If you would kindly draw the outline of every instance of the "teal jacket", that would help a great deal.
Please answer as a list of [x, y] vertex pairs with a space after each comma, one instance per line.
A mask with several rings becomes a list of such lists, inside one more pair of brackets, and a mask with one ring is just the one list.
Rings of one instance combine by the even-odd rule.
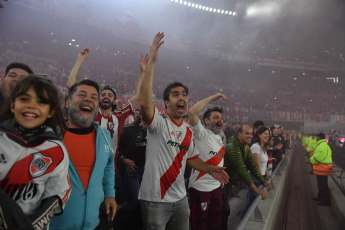
[[79, 175], [71, 160], [69, 163], [69, 172], [72, 189], [70, 197], [66, 205], [62, 215], [53, 217], [50, 223], [50, 229], [53, 230], [57, 229], [84, 230], [95, 229], [99, 223], [99, 208], [105, 197], [115, 197], [115, 179], [114, 154], [111, 149], [111, 138], [108, 130], [100, 127], [96, 123], [96, 158], [93, 170], [91, 174], [88, 186], [86, 192]]
[[253, 159], [251, 150], [248, 145], [241, 144], [237, 136], [234, 136], [230, 138], [228, 143], [226, 147], [226, 151], [224, 159], [224, 167], [226, 167], [226, 171], [229, 176], [229, 183], [230, 185], [242, 178], [248, 186], [252, 184], [253, 181], [248, 172], [248, 169], [257, 180], [262, 184], [266, 182], [265, 178], [262, 176]]

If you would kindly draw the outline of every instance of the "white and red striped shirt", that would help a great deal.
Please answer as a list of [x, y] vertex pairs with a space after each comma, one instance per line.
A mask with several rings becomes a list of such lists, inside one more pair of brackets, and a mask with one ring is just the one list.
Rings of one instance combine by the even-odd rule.
[[[29, 147], [22, 146], [9, 138], [8, 135], [14, 135], [0, 131], [0, 152], [1, 156], [0, 167], [0, 185], [12, 199], [16, 201], [26, 215], [34, 213], [41, 205], [41, 201], [46, 198], [57, 195], [60, 197], [64, 206], [70, 196], [71, 188], [68, 172], [69, 160], [68, 154], [63, 144], [57, 140], [47, 140], [37, 146]], [[61, 214], [63, 206], [54, 211]]]
[[184, 173], [187, 160], [198, 156], [195, 150], [193, 135], [191, 128], [188, 124], [182, 121], [180, 124], [176, 124], [169, 116], [167, 113], [158, 113], [158, 109], [155, 108], [154, 116], [152, 121], [148, 126], [145, 169], [139, 193], [139, 199], [144, 200], [158, 202], [175, 202], [181, 200], [186, 194], [184, 178]]
[[[210, 130], [206, 129], [199, 120], [198, 124], [193, 127], [192, 128], [195, 138], [195, 142], [196, 148], [200, 155], [201, 160], [211, 165], [223, 167], [225, 150], [221, 136], [215, 134]], [[200, 191], [207, 192], [212, 191], [220, 187], [220, 182], [214, 178], [210, 175], [193, 169], [190, 178], [189, 183], [189, 187], [192, 187]]]
[[[115, 153], [115, 163], [117, 162], [118, 156], [118, 145], [121, 134], [122, 129], [124, 125], [126, 119], [129, 115], [133, 114], [133, 109], [131, 104], [128, 100], [122, 107], [118, 109], [113, 112], [107, 117], [103, 116], [103, 115], [100, 109], [99, 110], [97, 118], [94, 120], [100, 125], [98, 126], [106, 128], [110, 132], [112, 139], [112, 148]], [[117, 171], [118, 169], [116, 163], [115, 166], [115, 170]]]

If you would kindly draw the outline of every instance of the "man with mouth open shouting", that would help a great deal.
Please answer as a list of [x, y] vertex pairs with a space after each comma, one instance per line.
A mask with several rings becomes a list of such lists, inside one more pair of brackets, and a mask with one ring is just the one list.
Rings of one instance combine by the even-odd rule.
[[183, 117], [187, 104], [188, 88], [181, 83], [175, 82], [168, 85], [164, 91], [163, 98], [167, 112], [159, 113], [152, 103], [152, 89], [154, 65], [157, 59], [159, 47], [164, 43], [163, 38], [165, 33], [158, 33], [151, 44], [150, 56], [140, 91], [140, 102], [143, 120], [147, 125], [147, 143], [145, 169], [139, 194], [139, 198], [141, 205], [143, 220], [145, 229], [155, 229], [159, 230], [170, 229], [189, 230], [189, 210], [184, 180], [184, 173], [186, 164], [195, 169], [201, 172], [210, 174], [222, 184], [227, 183], [229, 178], [222, 167], [210, 165], [204, 162], [199, 158], [195, 148], [193, 135], [191, 127], [183, 121]]
[[83, 80], [73, 85], [70, 89], [66, 103], [69, 117], [67, 122], [68, 128], [63, 140], [70, 157], [69, 171], [72, 190], [69, 200], [62, 215], [53, 218], [50, 225], [50, 229], [95, 229], [99, 223], [99, 209], [102, 202], [104, 201], [108, 218], [113, 220], [117, 209], [117, 205], [115, 200], [114, 177], [114, 153], [111, 148], [111, 140], [109, 132], [104, 128], [100, 127], [94, 121], [97, 116], [99, 103], [99, 87], [97, 83], [91, 80]]
[[[208, 108], [203, 115], [204, 127], [197, 115], [211, 102], [217, 100], [220, 98], [227, 99], [225, 95], [217, 93], [202, 100], [193, 106], [189, 111], [188, 121], [191, 126], [196, 142], [195, 144], [202, 160], [211, 165], [223, 167], [225, 150], [222, 139], [219, 134], [221, 133], [223, 124], [222, 109], [218, 107]], [[193, 170], [189, 183], [189, 193], [191, 213], [191, 230], [221, 229], [222, 200], [222, 190], [220, 182], [211, 176], [197, 170]]]
[[[134, 110], [139, 104], [139, 96], [140, 88], [143, 77], [144, 71], [146, 67], [148, 60], [148, 54], [144, 58], [141, 54], [140, 63], [140, 71], [138, 80], [137, 85], [135, 91], [135, 95], [131, 98], [120, 108], [116, 109], [116, 91], [109, 86], [105, 86], [101, 91], [99, 101], [99, 107], [98, 114], [95, 120], [100, 126], [108, 129], [111, 135], [112, 139], [112, 147], [115, 152], [115, 168], [116, 172], [118, 171], [117, 166], [118, 150], [117, 152], [119, 140], [124, 123], [127, 117], [132, 114]], [[79, 54], [76, 62], [70, 74], [68, 81], [66, 85], [68, 89], [77, 81], [77, 77], [81, 68], [89, 53], [89, 49], [87, 47], [79, 53]]]

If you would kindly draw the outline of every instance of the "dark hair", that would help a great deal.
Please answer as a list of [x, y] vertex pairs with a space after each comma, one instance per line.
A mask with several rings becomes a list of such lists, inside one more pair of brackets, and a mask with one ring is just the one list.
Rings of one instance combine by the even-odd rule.
[[[33, 74], [29, 74], [27, 77], [18, 82], [14, 90], [10, 96], [10, 99], [4, 107], [0, 114], [0, 120], [3, 120], [11, 118], [14, 116], [11, 110], [11, 103], [15, 103], [16, 98], [27, 93], [30, 88], [33, 88], [39, 99], [43, 102], [50, 105], [50, 111], [54, 111], [54, 115], [46, 120], [45, 123], [48, 127], [52, 128], [56, 134], [63, 136], [67, 128], [64, 117], [60, 99], [61, 95], [58, 90], [52, 82], [47, 78], [43, 77]], [[58, 132], [58, 128], [60, 129]]]
[[[117, 98], [116, 91], [108, 85], [107, 85], [101, 90], [101, 94], [104, 90], [110, 90], [114, 95], [114, 99], [116, 102], [116, 96]], [[116, 110], [117, 106], [117, 104], [114, 104], [112, 107], [112, 111]]]
[[256, 121], [255, 121], [253, 125], [253, 129], [256, 129], [261, 126], [265, 126], [264, 122], [260, 120]]
[[169, 101], [169, 97], [171, 89], [175, 88], [176, 87], [183, 87], [187, 95], [188, 95], [189, 91], [188, 87], [184, 86], [182, 83], [178, 82], [175, 81], [175, 82], [170, 83], [165, 89], [163, 95], [163, 101]]
[[116, 101], [116, 95], [117, 97], [116, 92], [116, 91], [108, 85], [104, 87], [101, 91], [101, 93], [105, 90], [109, 90], [114, 94], [114, 98]]
[[252, 143], [259, 143], [259, 145], [261, 144], [260, 141], [259, 135], [267, 131], [267, 130], [269, 131], [269, 135], [270, 135], [269, 139], [267, 143], [265, 143], [264, 148], [264, 150], [267, 150], [267, 148], [272, 137], [270, 128], [269, 128], [265, 126], [262, 126], [258, 128], [256, 132], [254, 142]]
[[325, 139], [325, 134], [323, 133], [317, 133], [319, 134], [314, 135], [320, 138], [321, 139]]
[[214, 108], [210, 108], [205, 111], [203, 115], [203, 122], [206, 118], [209, 119], [210, 119], [210, 117], [213, 111], [214, 112], [218, 112], [222, 114], [223, 112], [222, 108], [218, 107], [212, 107]]
[[17, 62], [12, 62], [14, 63], [10, 63], [6, 68], [4, 78], [5, 78], [7, 74], [8, 74], [10, 70], [14, 68], [18, 68], [24, 70], [30, 74], [33, 74], [33, 72], [30, 67], [25, 64]]
[[68, 97], [70, 100], [72, 96], [77, 90], [77, 87], [81, 85], [86, 85], [91, 86], [95, 88], [96, 88], [96, 89], [99, 96], [99, 87], [98, 83], [92, 80], [87, 79], [83, 79], [85, 80], [82, 80], [72, 85], [70, 89], [69, 88]]

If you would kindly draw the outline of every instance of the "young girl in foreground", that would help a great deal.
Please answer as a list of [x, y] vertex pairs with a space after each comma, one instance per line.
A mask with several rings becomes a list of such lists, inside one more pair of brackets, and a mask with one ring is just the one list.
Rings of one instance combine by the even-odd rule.
[[55, 214], [61, 213], [65, 203], [69, 197], [71, 189], [69, 181], [68, 170], [69, 159], [66, 149], [60, 141], [60, 137], [58, 133], [62, 133], [66, 130], [66, 126], [59, 100], [59, 93], [51, 81], [46, 78], [40, 77], [36, 75], [30, 75], [19, 82], [11, 96], [9, 104], [0, 113], [0, 158], [2, 162], [0, 169], [0, 189], [2, 189], [18, 204], [35, 229], [44, 229], [48, 224], [50, 218]]

